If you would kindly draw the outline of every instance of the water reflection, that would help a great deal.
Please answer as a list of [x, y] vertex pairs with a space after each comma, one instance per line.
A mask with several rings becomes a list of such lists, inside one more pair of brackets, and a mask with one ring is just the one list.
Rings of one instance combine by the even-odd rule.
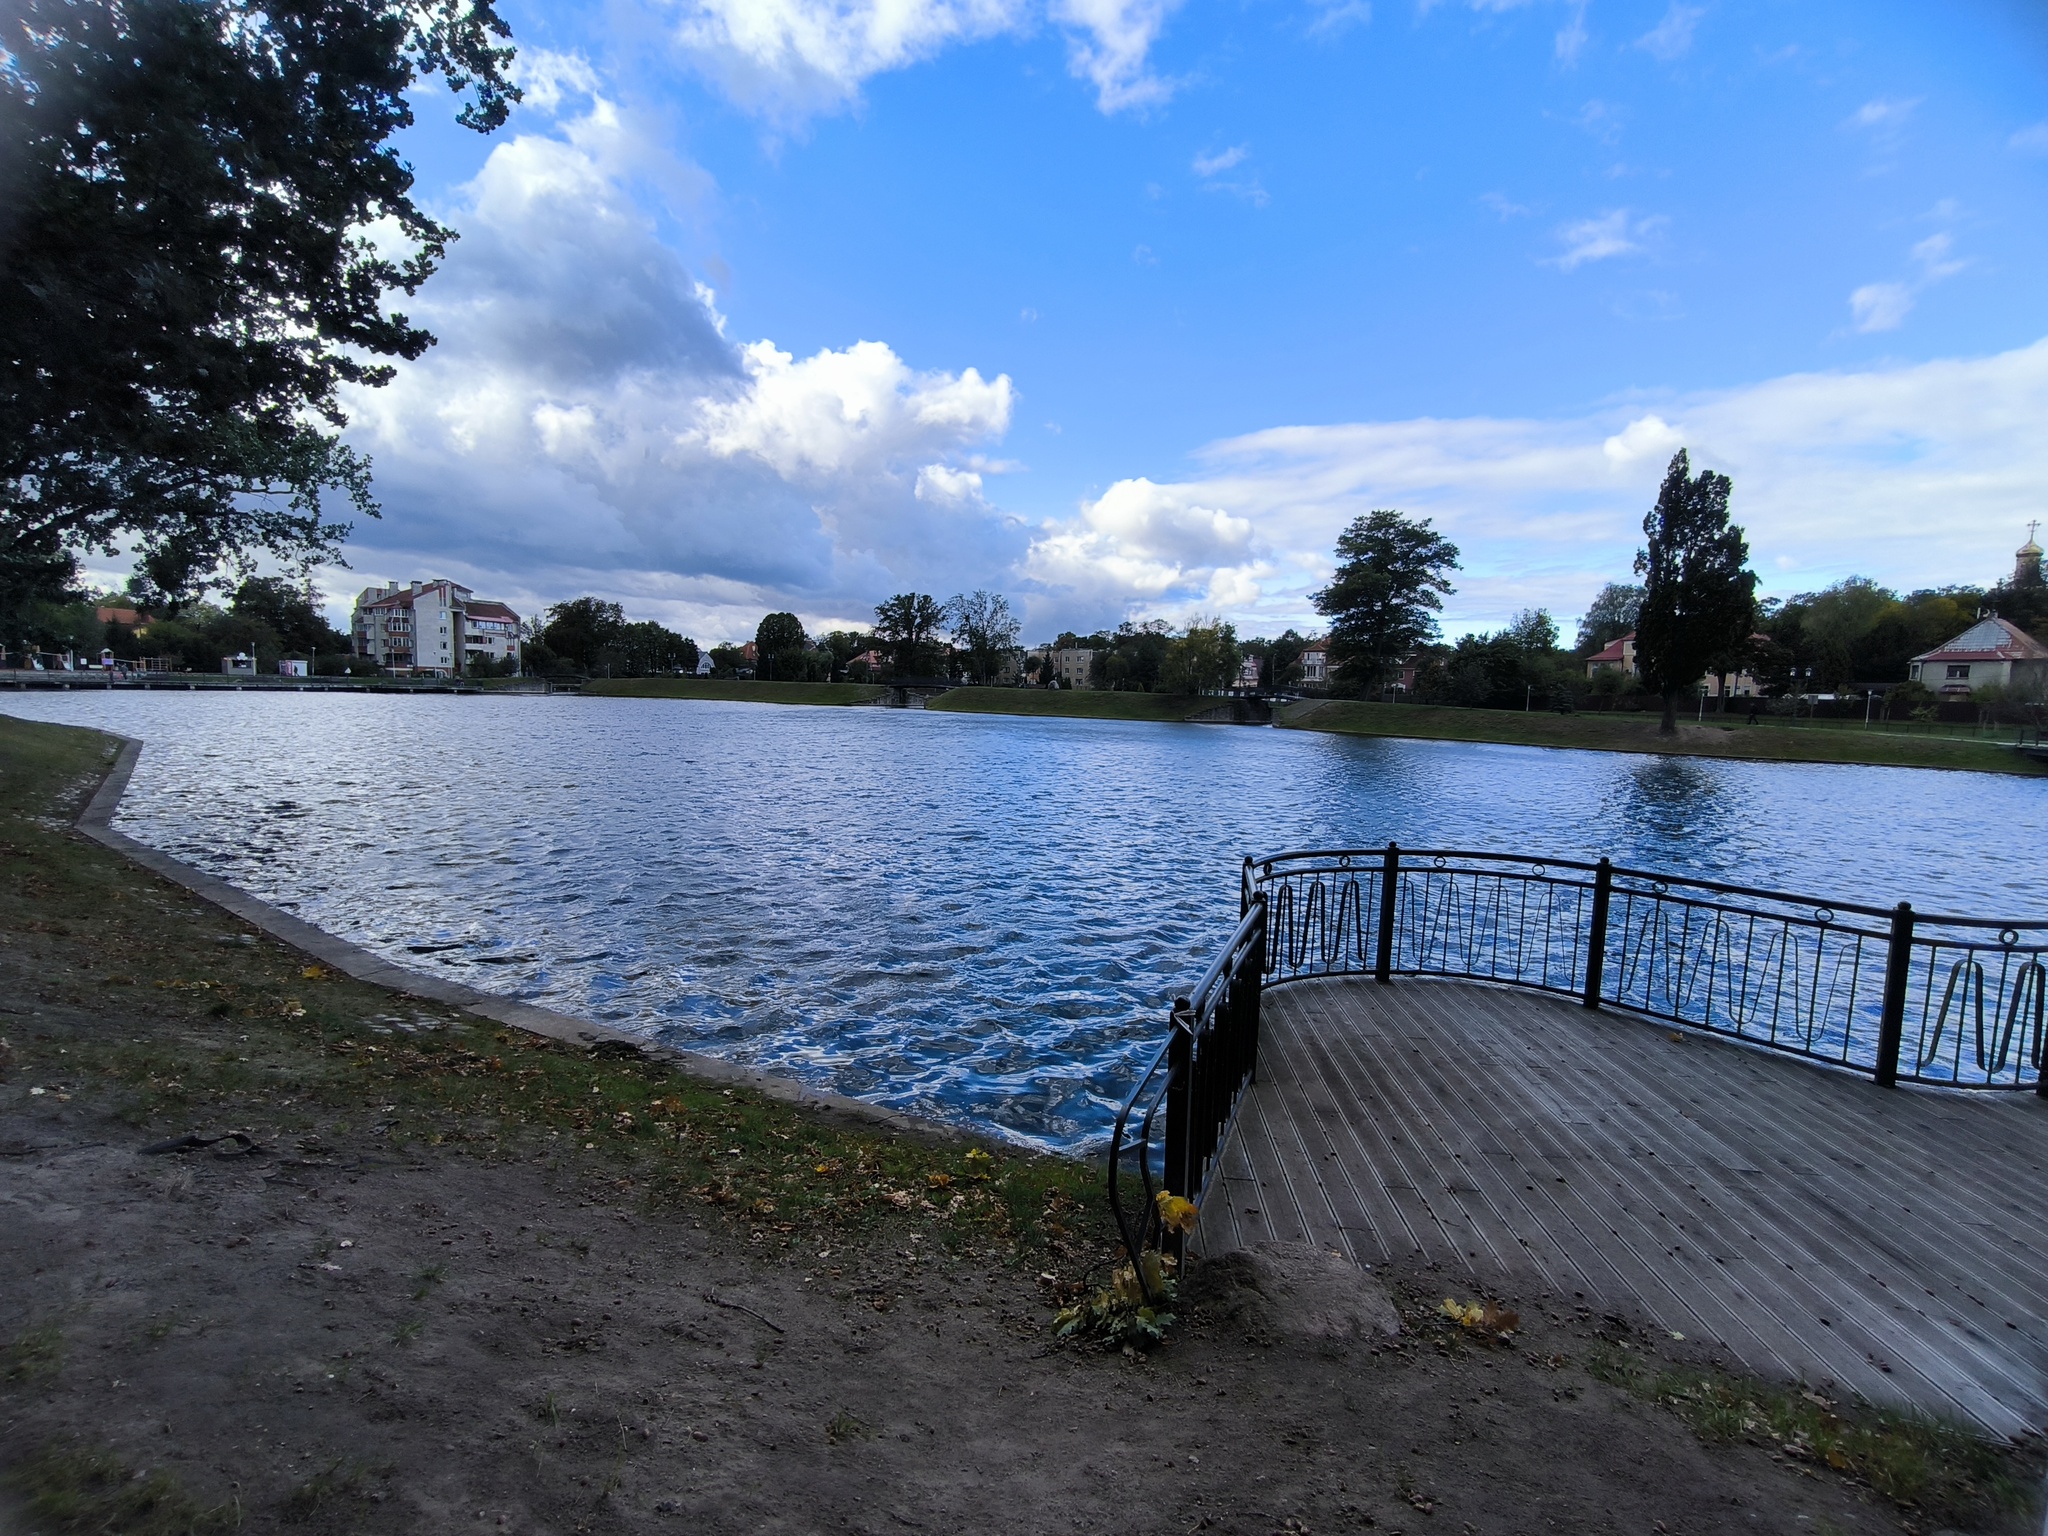
[[123, 808], [123, 828], [391, 958], [908, 1109], [972, 1120], [1045, 1145], [1076, 1146], [1100, 1137], [1159, 1029], [1164, 1002], [1197, 974], [1236, 912], [1236, 863], [1245, 851], [1384, 843], [1533, 851], [1701, 873], [1834, 898], [2022, 915], [2037, 910], [2031, 850], [2043, 786], [1994, 776], [1636, 757], [1231, 729], [615, 699], [156, 694], [18, 696], [11, 712], [116, 729], [150, 742]]

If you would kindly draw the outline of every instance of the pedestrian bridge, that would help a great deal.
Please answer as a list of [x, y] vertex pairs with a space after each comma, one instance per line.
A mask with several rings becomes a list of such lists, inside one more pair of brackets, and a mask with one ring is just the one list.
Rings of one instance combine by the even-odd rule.
[[1246, 863], [1244, 923], [1191, 998], [1177, 1000], [1167, 1044], [1118, 1125], [1112, 1193], [1129, 1245], [1176, 1241], [1150, 1215], [1152, 1187], [1195, 1197], [1200, 1217], [1186, 1244], [1198, 1257], [1264, 1241], [1309, 1242], [1362, 1264], [1438, 1265], [1447, 1288], [1583, 1304], [1721, 1347], [1743, 1370], [1959, 1419], [2004, 1437], [2048, 1429], [2048, 1114], [2040, 958], [2048, 929], [1849, 907], [1591, 865], [1374, 850]]

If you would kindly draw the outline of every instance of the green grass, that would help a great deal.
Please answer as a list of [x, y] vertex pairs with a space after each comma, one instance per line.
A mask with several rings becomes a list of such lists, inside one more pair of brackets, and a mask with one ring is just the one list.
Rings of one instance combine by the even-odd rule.
[[1224, 701], [1184, 696], [1123, 691], [985, 687], [959, 687], [929, 700], [925, 708], [936, 711], [1001, 714], [1023, 716], [1180, 722], [1192, 713]]
[[206, 1508], [193, 1499], [174, 1476], [161, 1470], [134, 1474], [111, 1452], [57, 1443], [33, 1452], [7, 1471], [4, 1483], [23, 1498], [37, 1530], [53, 1533], [119, 1532], [124, 1536], [196, 1536], [239, 1528], [238, 1513], [226, 1507]]
[[1709, 1443], [1751, 1443], [1793, 1461], [1828, 1468], [1863, 1482], [1894, 1503], [1945, 1524], [1974, 1525], [1986, 1515], [2028, 1509], [2034, 1488], [2008, 1451], [1956, 1425], [1861, 1404], [1842, 1404], [1807, 1389], [1781, 1387], [1706, 1369], [1663, 1365], [1624, 1345], [1599, 1345], [1586, 1362], [1589, 1375], [1673, 1411]]
[[948, 1247], [1009, 1261], [1052, 1252], [1094, 1262], [1111, 1241], [1096, 1171], [1079, 1161], [836, 1125], [748, 1090], [720, 1088], [655, 1061], [567, 1046], [442, 1007], [399, 998], [315, 964], [68, 830], [68, 821], [113, 750], [110, 737], [0, 717], [0, 931], [11, 935], [0, 980], [45, 1012], [32, 1030], [10, 1028], [13, 1071], [101, 1097], [129, 1122], [158, 1135], [203, 1124], [269, 1127], [263, 1135], [359, 1142], [369, 1136], [413, 1155], [543, 1159], [638, 1196], [651, 1208], [704, 1210], [777, 1246], [825, 1228], [839, 1241], [922, 1228]]
[[1657, 715], [1558, 714], [1337, 700], [1305, 702], [1283, 709], [1277, 722], [1284, 727], [1346, 734], [1773, 761], [1843, 763], [1954, 769], [2040, 776], [2048, 771], [2009, 748], [1985, 742], [1870, 730], [1818, 729], [1766, 723], [1750, 726], [1737, 721], [1696, 723], [1682, 719], [1675, 739], [1660, 735]]
[[788, 682], [678, 678], [648, 678], [644, 679], [595, 679], [583, 684], [583, 693], [619, 697], [708, 700], [839, 706], [864, 704], [884, 691], [879, 685], [850, 683]]

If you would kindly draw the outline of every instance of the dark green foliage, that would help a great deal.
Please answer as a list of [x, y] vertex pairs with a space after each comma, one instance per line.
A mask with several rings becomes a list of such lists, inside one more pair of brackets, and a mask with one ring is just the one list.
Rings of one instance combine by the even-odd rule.
[[1636, 658], [1646, 686], [1664, 699], [1664, 731], [1675, 734], [1676, 698], [1736, 652], [1754, 628], [1756, 576], [1747, 569], [1748, 549], [1742, 530], [1729, 522], [1731, 480], [1709, 470], [1692, 477], [1685, 449], [1672, 458], [1656, 504], [1643, 522], [1648, 546], [1637, 555], [1636, 571], [1646, 579], [1637, 627]]
[[927, 594], [905, 593], [893, 597], [877, 606], [876, 638], [891, 651], [894, 672], [900, 676], [919, 676], [936, 669], [941, 660], [937, 636], [947, 617], [945, 607]]
[[[262, 550], [291, 562], [333, 557], [347, 526], [326, 515], [331, 495], [372, 516], [367, 462], [339, 442], [339, 385], [384, 383], [391, 369], [376, 358], [417, 358], [433, 338], [384, 304], [393, 288], [413, 292], [437, 266], [451, 234], [411, 201], [412, 173], [389, 144], [413, 120], [406, 96], [420, 75], [440, 72], [468, 98], [463, 122], [486, 131], [502, 122], [511, 100], [505, 29], [488, 0], [126, 0], [15, 0], [0, 28], [0, 294], [0, 564], [44, 558], [51, 547], [137, 550], [153, 584], [178, 597], [199, 591], [226, 557]], [[413, 255], [383, 255], [361, 232], [375, 221], [404, 237]]]
[[966, 652], [971, 677], [982, 683], [992, 682], [1015, 650], [1021, 627], [1005, 596], [979, 589], [971, 593], [955, 595], [946, 606], [946, 613], [961, 648]]
[[550, 608], [539, 638], [551, 653], [577, 667], [590, 670], [599, 665], [604, 651], [615, 644], [626, 624], [620, 604], [591, 597], [581, 597]]
[[586, 596], [550, 607], [537, 641], [524, 647], [526, 671], [539, 676], [560, 669], [604, 676], [631, 677], [693, 672], [699, 659], [696, 642], [653, 621], [627, 622], [620, 604]]
[[1643, 596], [1643, 588], [1639, 585], [1609, 582], [1595, 596], [1586, 614], [1578, 623], [1574, 649], [1581, 656], [1591, 656], [1637, 627]]
[[246, 579], [236, 591], [231, 611], [234, 616], [268, 628], [273, 646], [281, 652], [309, 656], [321, 652], [341, 652], [349, 649], [349, 639], [330, 626], [309, 585], [300, 587], [280, 577]]
[[774, 612], [765, 615], [758, 625], [755, 638], [756, 656], [755, 669], [757, 677], [766, 680], [803, 680], [809, 672], [806, 655], [808, 638], [798, 616], [788, 612]]
[[1433, 638], [1443, 597], [1454, 592], [1447, 575], [1458, 566], [1458, 548], [1435, 532], [1427, 519], [1409, 519], [1392, 510], [1376, 510], [1354, 520], [1336, 542], [1338, 569], [1330, 584], [1313, 595], [1316, 610], [1330, 620], [1329, 640], [1333, 656], [1351, 687], [1371, 686], [1393, 663]]

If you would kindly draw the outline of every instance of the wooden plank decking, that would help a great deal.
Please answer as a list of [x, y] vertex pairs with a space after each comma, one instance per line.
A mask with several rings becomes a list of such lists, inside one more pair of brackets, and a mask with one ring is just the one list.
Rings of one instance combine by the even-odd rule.
[[1331, 979], [1275, 987], [1264, 998], [1259, 1072], [1204, 1205], [1195, 1248], [1212, 1252], [1264, 1240], [1313, 1241], [1368, 1265], [1406, 1256], [1463, 1266], [1477, 1285], [1499, 1282], [1636, 1309], [1667, 1329], [1719, 1342], [1749, 1370], [1967, 1419], [2001, 1435], [2048, 1428], [2048, 1102], [2030, 1095], [1884, 1090], [1855, 1077], [1615, 1014], [1589, 1013], [1569, 1001], [1462, 982]]

